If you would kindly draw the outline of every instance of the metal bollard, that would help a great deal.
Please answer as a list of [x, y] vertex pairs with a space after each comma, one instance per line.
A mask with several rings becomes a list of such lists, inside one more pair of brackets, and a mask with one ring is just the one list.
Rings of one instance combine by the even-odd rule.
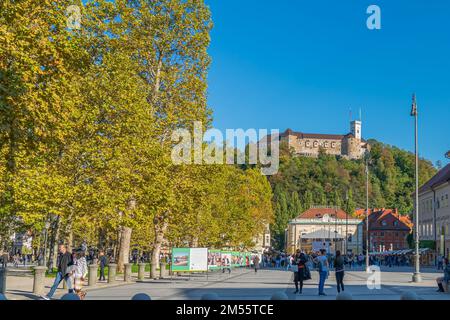
[[44, 291], [45, 273], [47, 269], [46, 267], [42, 266], [37, 266], [33, 268], [34, 270], [33, 292], [33, 294], [37, 295], [41, 295]]
[[109, 264], [108, 267], [108, 283], [111, 284], [115, 283], [116, 282], [116, 278], [117, 264]]
[[127, 282], [131, 282], [132, 274], [132, 264], [130, 263], [125, 263], [124, 266], [124, 281]]
[[97, 282], [98, 265], [96, 264], [92, 264], [88, 266], [89, 270], [88, 277], [88, 286], [95, 286]]
[[2, 294], [4, 295], [6, 291], [7, 272], [7, 268], [1, 267], [0, 268], [0, 294]]
[[138, 281], [142, 281], [144, 280], [145, 272], [145, 268], [146, 264], [144, 263], [139, 263], [138, 266]]
[[164, 279], [166, 276], [166, 264], [165, 262], [161, 262], [160, 265], [160, 279]]

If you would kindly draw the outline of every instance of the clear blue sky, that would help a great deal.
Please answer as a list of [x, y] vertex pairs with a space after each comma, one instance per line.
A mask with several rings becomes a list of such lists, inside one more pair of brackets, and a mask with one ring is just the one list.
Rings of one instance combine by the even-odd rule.
[[[318, 133], [349, 133], [349, 108], [356, 118], [362, 107], [364, 139], [372, 138], [413, 151], [413, 119], [410, 115], [412, 93], [416, 92], [419, 106], [421, 155], [433, 161], [442, 160], [446, 165], [444, 154], [450, 147], [450, 1], [444, 0], [339, 0], [276, 0], [206, 0], [212, 11], [214, 24], [210, 53], [213, 60], [209, 76], [209, 105], [213, 109], [214, 126], [220, 130], [239, 128], [293, 129], [298, 131]], [[381, 7], [381, 30], [368, 30], [366, 9], [371, 3]]]

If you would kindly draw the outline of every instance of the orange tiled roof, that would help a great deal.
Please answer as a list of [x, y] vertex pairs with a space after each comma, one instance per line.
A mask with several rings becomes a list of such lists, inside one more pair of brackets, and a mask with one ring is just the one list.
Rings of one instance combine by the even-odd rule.
[[337, 218], [340, 219], [351, 219], [353, 218], [344, 211], [340, 209], [328, 208], [312, 208], [300, 214], [297, 218], [304, 219], [321, 219], [324, 215], [328, 215], [332, 218], [335, 218], [337, 213]]
[[[408, 216], [400, 215], [396, 210], [392, 209], [386, 209], [374, 209], [370, 210], [369, 217], [369, 228], [372, 230], [404, 230], [411, 231], [413, 224]], [[399, 223], [395, 224], [396, 220]]]

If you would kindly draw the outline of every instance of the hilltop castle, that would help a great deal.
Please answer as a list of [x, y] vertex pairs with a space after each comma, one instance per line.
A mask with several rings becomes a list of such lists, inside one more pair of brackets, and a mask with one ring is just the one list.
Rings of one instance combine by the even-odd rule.
[[314, 134], [298, 132], [295, 132], [289, 129], [280, 134], [280, 142], [287, 142], [290, 148], [294, 150], [295, 154], [302, 156], [317, 157], [321, 149], [331, 155], [338, 155], [350, 159], [361, 159], [370, 148], [369, 144], [362, 138], [362, 122], [357, 120], [350, 123], [350, 133], [344, 135], [324, 134]]

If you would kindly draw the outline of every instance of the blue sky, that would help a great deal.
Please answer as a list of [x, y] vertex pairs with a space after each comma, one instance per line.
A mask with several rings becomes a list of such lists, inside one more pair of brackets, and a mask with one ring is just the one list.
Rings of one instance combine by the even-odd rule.
[[[413, 150], [413, 119], [410, 115], [412, 93], [416, 92], [419, 106], [421, 155], [433, 161], [441, 160], [446, 164], [444, 153], [450, 149], [450, 24], [450, 0], [372, 0], [319, 1], [301, 0], [205, 0], [212, 10], [214, 25], [210, 53], [213, 60], [209, 76], [209, 105], [213, 109], [214, 127], [223, 131], [227, 128], [286, 129], [317, 133], [349, 133], [349, 109], [356, 118], [362, 107], [363, 135], [408, 150]], [[381, 9], [381, 30], [370, 30], [366, 27], [367, 7], [376, 3]]]

